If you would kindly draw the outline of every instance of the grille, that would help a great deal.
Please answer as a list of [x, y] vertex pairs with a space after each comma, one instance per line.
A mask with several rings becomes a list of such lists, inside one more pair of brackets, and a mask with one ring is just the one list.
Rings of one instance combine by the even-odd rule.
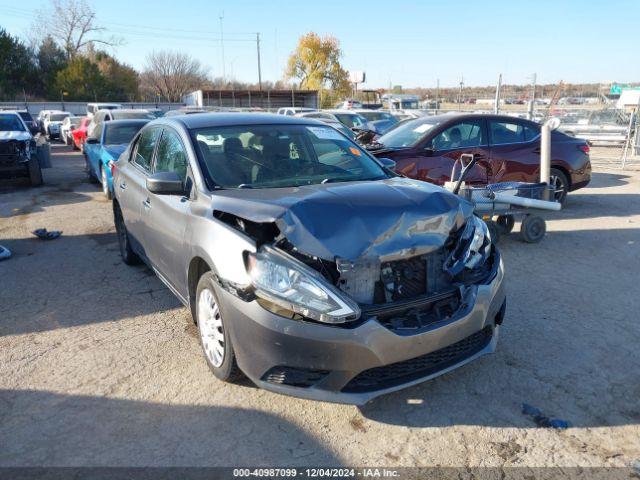
[[316, 370], [283, 366], [275, 366], [262, 376], [262, 380], [270, 383], [307, 388], [312, 386], [328, 375], [331, 372], [327, 370]]
[[[461, 300], [460, 291], [456, 289], [449, 292], [425, 298], [422, 302], [397, 302], [401, 305], [396, 306], [392, 304], [380, 307], [377, 311], [362, 310], [370, 317], [375, 317], [380, 324], [399, 335], [412, 335], [420, 332], [436, 323], [452, 318], [461, 306]], [[401, 308], [404, 303], [408, 303], [407, 307]]]
[[381, 264], [381, 279], [387, 289], [391, 294], [391, 300], [393, 301], [410, 298], [425, 294], [427, 289], [427, 276], [426, 259], [422, 256], [410, 258]]
[[0, 142], [0, 155], [13, 155], [18, 154], [20, 150], [18, 142], [14, 140], [9, 141]]
[[396, 386], [430, 375], [456, 364], [477, 353], [489, 344], [493, 332], [491, 326], [486, 328], [456, 343], [425, 355], [401, 362], [371, 369], [362, 372], [351, 380], [342, 390], [343, 392], [356, 393], [373, 391]]

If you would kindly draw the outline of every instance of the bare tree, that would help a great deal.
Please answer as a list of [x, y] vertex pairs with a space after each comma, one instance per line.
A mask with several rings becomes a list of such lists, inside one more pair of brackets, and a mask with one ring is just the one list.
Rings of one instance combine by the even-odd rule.
[[95, 13], [85, 0], [51, 0], [50, 7], [36, 15], [39, 19], [34, 28], [35, 35], [49, 35], [61, 46], [70, 60], [92, 44], [99, 44], [107, 46], [116, 46], [122, 44], [122, 40], [112, 36], [105, 37], [105, 28], [97, 25]]
[[142, 90], [162, 97], [171, 102], [179, 102], [184, 94], [201, 87], [207, 80], [207, 73], [199, 61], [182, 52], [160, 51], [147, 55], [145, 69], [141, 75]]

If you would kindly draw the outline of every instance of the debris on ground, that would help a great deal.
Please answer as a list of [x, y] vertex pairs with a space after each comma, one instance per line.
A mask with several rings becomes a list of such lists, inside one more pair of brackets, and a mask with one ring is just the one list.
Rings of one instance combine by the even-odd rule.
[[42, 228], [34, 231], [32, 233], [42, 240], [52, 240], [58, 238], [62, 233], [62, 231], [49, 231], [48, 232], [46, 228]]
[[566, 429], [571, 426], [570, 422], [557, 418], [552, 418], [543, 414], [541, 410], [536, 407], [523, 403], [522, 406], [522, 413], [532, 418], [532, 419], [537, 426], [544, 428]]
[[11, 251], [1, 245], [0, 246], [0, 261], [10, 258], [12, 254]]

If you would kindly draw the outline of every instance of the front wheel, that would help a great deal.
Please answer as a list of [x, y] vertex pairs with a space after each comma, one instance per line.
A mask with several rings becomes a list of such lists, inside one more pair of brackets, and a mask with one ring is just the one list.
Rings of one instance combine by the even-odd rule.
[[242, 373], [237, 365], [230, 335], [222, 316], [215, 290], [215, 279], [211, 271], [203, 274], [198, 283], [196, 295], [196, 319], [200, 335], [201, 344], [203, 348], [207, 364], [217, 378], [226, 382], [233, 382], [242, 377]]
[[29, 160], [28, 165], [29, 177], [31, 186], [39, 186], [43, 184], [43, 177], [41, 167], [39, 162], [39, 158], [36, 156], [34, 156]]
[[107, 174], [106, 173], [106, 169], [104, 165], [102, 165], [100, 171], [101, 169], [101, 179], [102, 189], [104, 194], [107, 199], [108, 200], [112, 200], [113, 196], [112, 192], [109, 187], [108, 182]]

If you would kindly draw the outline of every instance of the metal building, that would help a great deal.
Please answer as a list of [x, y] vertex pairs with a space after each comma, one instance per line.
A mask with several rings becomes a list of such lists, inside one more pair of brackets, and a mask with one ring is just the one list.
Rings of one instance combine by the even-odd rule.
[[224, 90], [202, 89], [190, 93], [183, 96], [183, 101], [187, 106], [202, 107], [260, 108], [270, 110], [292, 106], [297, 107], [318, 108], [318, 90], [287, 90], [281, 89], [275, 90]]

